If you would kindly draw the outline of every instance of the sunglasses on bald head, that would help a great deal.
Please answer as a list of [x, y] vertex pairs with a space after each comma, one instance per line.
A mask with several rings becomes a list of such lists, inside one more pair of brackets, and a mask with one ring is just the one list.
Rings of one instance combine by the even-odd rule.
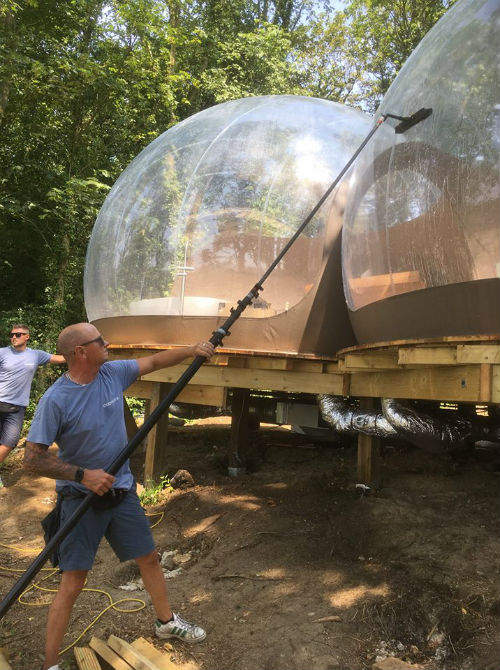
[[10, 338], [19, 338], [24, 335], [28, 335], [30, 333], [22, 332], [11, 332], [10, 334]]

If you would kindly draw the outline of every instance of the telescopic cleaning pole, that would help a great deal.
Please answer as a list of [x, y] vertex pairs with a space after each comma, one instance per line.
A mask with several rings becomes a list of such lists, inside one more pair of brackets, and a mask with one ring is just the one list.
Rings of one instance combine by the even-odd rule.
[[[381, 116], [348, 162], [315, 206], [260, 279], [243, 299], [238, 301], [236, 308], [231, 308], [229, 317], [212, 335], [209, 341], [216, 347], [220, 345], [224, 337], [230, 335], [230, 328], [263, 289], [263, 284], [318, 211], [352, 165], [360, 153], [386, 118], [395, 118], [402, 122], [395, 127], [395, 133], [404, 132], [433, 113], [431, 109], [421, 109], [408, 118], [387, 114]], [[49, 541], [44, 548], [0, 604], [0, 618], [5, 615], [15, 600], [22, 594], [45, 563], [91, 505], [97, 494], [89, 492], [71, 516]], [[118, 471], [158, 421], [206, 360], [203, 356], [197, 356], [122, 451], [109, 466], [107, 472], [113, 475]]]

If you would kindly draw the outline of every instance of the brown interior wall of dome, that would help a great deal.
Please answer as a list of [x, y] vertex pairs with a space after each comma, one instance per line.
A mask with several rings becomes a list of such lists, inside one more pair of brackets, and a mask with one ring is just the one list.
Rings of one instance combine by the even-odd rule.
[[374, 303], [350, 313], [351, 322], [359, 344], [365, 344], [403, 339], [436, 338], [440, 337], [468, 335], [491, 335], [500, 333], [500, 279], [494, 278], [425, 289], [391, 297]]
[[[247, 254], [251, 256], [257, 247], [257, 237], [243, 234], [234, 237], [232, 242], [216, 239], [217, 247], [201, 252], [198, 262], [201, 268], [188, 272], [185, 282], [185, 296], [215, 297], [227, 301], [228, 295], [243, 294], [256, 282], [256, 274], [262, 274], [288, 240], [280, 240], [277, 246], [274, 239], [264, 237], [260, 244], [260, 262], [258, 268], [245, 266], [239, 268], [234, 267], [230, 274], [223, 259], [228, 257], [232, 260], [235, 258], [244, 259]], [[310, 238], [304, 237], [298, 239], [287, 254], [286, 263], [277, 267], [270, 277], [261, 296], [271, 308], [282, 309], [284, 294], [291, 305], [298, 303], [314, 286], [310, 259], [318, 259], [320, 263], [324, 241], [323, 237]], [[181, 291], [181, 280], [178, 276], [174, 281], [171, 294], [179, 295]], [[221, 283], [221, 267], [224, 267], [224, 283]], [[233, 283], [230, 287], [226, 285], [229, 280]], [[198, 263], [188, 260], [188, 265]]]
[[[350, 324], [342, 286], [340, 229], [342, 212], [339, 205], [331, 208], [318, 275], [319, 279], [299, 302], [290, 309], [275, 316], [256, 318], [243, 316], [233, 325], [230, 336], [225, 338], [222, 346], [226, 349], [275, 353], [279, 352], [332, 356], [341, 348], [357, 344]], [[116, 344], [164, 345], [185, 345], [209, 337], [213, 331], [223, 324], [226, 317], [154, 316], [123, 316], [94, 320], [94, 324], [109, 342]], [[307, 252], [311, 244], [302, 242], [292, 257], [299, 258], [302, 245], [302, 253]], [[253, 276], [242, 293], [241, 299], [258, 278]], [[265, 285], [261, 296], [266, 299]]]

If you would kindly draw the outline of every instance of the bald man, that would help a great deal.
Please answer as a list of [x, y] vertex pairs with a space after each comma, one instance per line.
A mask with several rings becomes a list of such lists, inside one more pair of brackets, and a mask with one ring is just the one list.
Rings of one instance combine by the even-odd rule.
[[[70, 516], [90, 490], [100, 496], [61, 544], [58, 551], [59, 567], [62, 573], [60, 587], [49, 609], [47, 624], [45, 659], [42, 670], [59, 670], [58, 658], [73, 606], [84, 585], [102, 537], [106, 537], [120, 561], [136, 560], [145, 586], [150, 594], [156, 614], [155, 633], [160, 638], [176, 637], [187, 642], [199, 642], [206, 638], [205, 631], [172, 611], [168, 599], [165, 581], [149, 525], [135, 491], [135, 485], [128, 460], [113, 477], [105, 470], [126, 445], [127, 439], [124, 420], [122, 393], [136, 378], [162, 368], [178, 364], [185, 358], [200, 355], [210, 359], [214, 350], [213, 345], [207, 342], [162, 352], [135, 360], [108, 361], [108, 344], [94, 326], [88, 323], [80, 323], [65, 328], [58, 337], [58, 350], [66, 359], [68, 370], [45, 393], [39, 404], [29, 432], [23, 466], [30, 472], [56, 479], [56, 489], [61, 502], [61, 523]], [[58, 456], [48, 453], [48, 448], [54, 441], [59, 445]]]

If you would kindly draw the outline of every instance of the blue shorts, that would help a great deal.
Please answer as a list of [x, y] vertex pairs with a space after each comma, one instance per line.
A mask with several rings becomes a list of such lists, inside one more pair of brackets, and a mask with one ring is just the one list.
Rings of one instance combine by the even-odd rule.
[[[105, 510], [97, 510], [89, 508], [59, 546], [59, 569], [63, 571], [83, 570], [87, 571], [92, 568], [99, 544], [102, 538], [106, 537], [113, 550], [120, 561], [135, 559], [150, 553], [156, 548], [152, 535], [149, 522], [142, 508], [134, 486], [127, 494], [120, 504], [113, 508]], [[62, 502], [60, 526], [62, 526], [82, 502], [83, 498], [64, 498]]]
[[6, 413], [0, 412], [0, 444], [4, 445], [12, 449], [16, 446], [19, 440], [22, 429], [25, 412], [26, 407], [19, 406], [18, 411], [13, 413]]

